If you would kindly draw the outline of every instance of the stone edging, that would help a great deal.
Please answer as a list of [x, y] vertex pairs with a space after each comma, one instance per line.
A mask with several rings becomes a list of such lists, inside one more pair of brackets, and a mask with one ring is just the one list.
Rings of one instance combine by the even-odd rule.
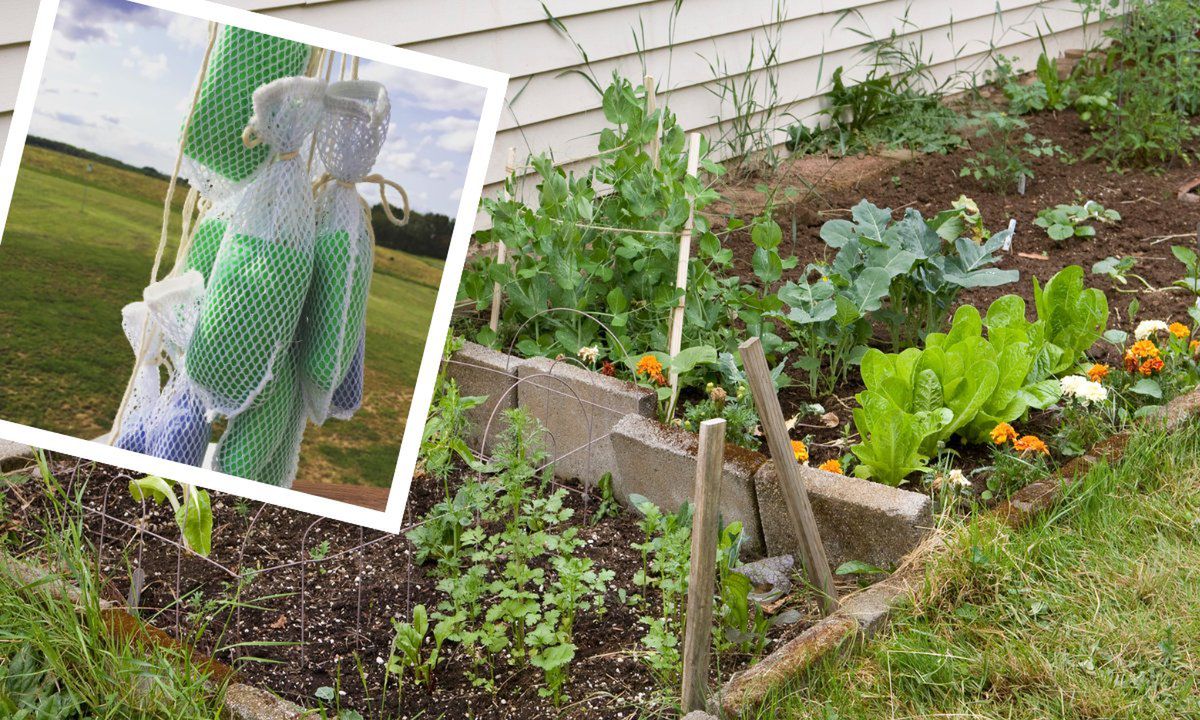
[[[547, 428], [556, 460], [554, 473], [562, 479], [577, 478], [594, 483], [606, 472], [612, 472], [614, 494], [627, 505], [630, 495], [641, 495], [663, 508], [672, 509], [691, 497], [695, 468], [696, 435], [681, 428], [664, 426], [656, 420], [657, 406], [652, 390], [580, 367], [572, 359], [521, 358], [468, 342], [446, 362], [445, 369], [464, 395], [487, 395], [488, 402], [468, 415], [476, 431], [467, 441], [472, 448], [489, 450], [500, 427], [500, 412], [521, 406]], [[803, 474], [832, 566], [854, 559], [880, 566], [897, 566], [933, 530], [932, 501], [925, 495], [803, 466]], [[798, 553], [772, 465], [765, 455], [726, 443], [720, 514], [728, 521], [740, 520], [745, 530], [744, 554], [749, 557]]]
[[[949, 547], [946, 536], [936, 531], [919, 547], [907, 556], [902, 566], [887, 579], [845, 598], [842, 607], [775, 651], [755, 665], [733, 676], [718, 693], [720, 708], [727, 717], [735, 717], [761, 703], [769, 693], [797, 677], [827, 655], [871, 636], [886, 622], [890, 613], [901, 601], [915, 597], [920, 590], [929, 562]], [[1125, 431], [1098, 443], [1086, 454], [1071, 461], [1046, 479], [1027, 485], [990, 512], [1012, 527], [1019, 527], [1029, 523], [1040, 513], [1060, 500], [1066, 487], [1101, 462], [1115, 462], [1123, 456], [1130, 434]], [[1158, 414], [1167, 430], [1173, 430], [1200, 412], [1200, 387], [1171, 401]]]

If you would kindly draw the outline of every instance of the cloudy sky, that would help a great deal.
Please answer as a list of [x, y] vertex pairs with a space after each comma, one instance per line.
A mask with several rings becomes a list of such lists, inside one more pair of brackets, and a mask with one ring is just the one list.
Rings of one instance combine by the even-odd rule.
[[[29, 133], [65, 142], [139, 166], [150, 166], [169, 174], [177, 152], [179, 132], [207, 41], [208, 22], [119, 0], [62, 0]], [[364, 60], [360, 66], [359, 78], [379, 81], [387, 87], [392, 103], [391, 128], [374, 170], [405, 186], [415, 210], [455, 215], [485, 93], [484, 88]], [[378, 191], [363, 185], [361, 190], [372, 203], [378, 201]]]

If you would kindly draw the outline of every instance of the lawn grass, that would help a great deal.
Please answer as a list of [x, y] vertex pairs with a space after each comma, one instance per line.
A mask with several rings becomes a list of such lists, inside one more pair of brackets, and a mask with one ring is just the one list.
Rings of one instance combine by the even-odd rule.
[[[0, 361], [0, 418], [89, 439], [109, 430], [127, 380], [133, 356], [120, 328], [120, 308], [140, 297], [149, 276], [159, 232], [165, 181], [99, 164], [87, 175], [83, 160], [40, 148], [26, 149], [0, 251], [0, 336], [5, 339]], [[442, 262], [379, 247], [368, 310], [367, 375], [363, 410], [351, 421], [330, 420], [324, 428], [311, 427], [301, 456], [300, 480], [389, 486], [442, 270]], [[171, 247], [178, 243], [178, 214], [171, 225]], [[168, 268], [174, 257], [169, 250], [163, 266]], [[87, 182], [86, 208], [81, 210]]]
[[932, 717], [1025, 719], [1076, 718], [1200, 718], [1200, 429], [1193, 423], [1171, 435], [1149, 430], [1134, 437], [1124, 460], [1114, 467], [1100, 466], [1071, 490], [1061, 506], [1024, 530], [1014, 531], [986, 516], [972, 520], [949, 552], [929, 570], [923, 600], [900, 610], [885, 633], [850, 655], [828, 661], [759, 710], [757, 717], [834, 720]]

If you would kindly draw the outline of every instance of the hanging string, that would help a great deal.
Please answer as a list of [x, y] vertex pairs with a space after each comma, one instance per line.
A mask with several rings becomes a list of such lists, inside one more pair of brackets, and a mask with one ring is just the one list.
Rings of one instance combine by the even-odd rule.
[[[189, 106], [187, 119], [182, 130], [177, 156], [173, 168], [165, 198], [161, 232], [152, 268], [150, 282], [156, 282], [167, 242], [173, 197], [182, 163], [186, 142], [218, 33], [218, 25], [214, 22], [209, 22], [209, 36]], [[135, 356], [135, 362], [120, 403], [108, 439], [110, 445], [115, 443], [120, 433], [122, 422], [130, 401], [138, 372], [145, 362], [152, 344], [153, 334], [150, 330], [151, 321], [148, 314], [140, 332], [140, 338]]]
[[[379, 174], [369, 174], [356, 181], [344, 181], [334, 177], [328, 173], [324, 173], [313, 185], [314, 193], [318, 192], [324, 186], [332, 182], [342, 187], [356, 190], [358, 184], [365, 183], [377, 185], [379, 189], [382, 208], [387, 219], [396, 226], [405, 226], [409, 221], [411, 213], [408, 195], [406, 191], [400, 184], [385, 178]], [[400, 195], [403, 208], [402, 219], [397, 219], [393, 213], [386, 194], [387, 187], [395, 189]], [[371, 208], [367, 200], [363, 196], [357, 195], [359, 202], [363, 209], [366, 220], [366, 225], [371, 242], [375, 243], [375, 237], [371, 214]]]

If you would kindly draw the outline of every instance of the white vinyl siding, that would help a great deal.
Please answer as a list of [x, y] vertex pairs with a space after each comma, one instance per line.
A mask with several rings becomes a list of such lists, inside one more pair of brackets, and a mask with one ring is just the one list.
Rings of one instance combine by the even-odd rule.
[[[575, 41], [588, 53], [591, 73], [604, 85], [615, 70], [632, 79], [648, 71], [658, 79], [661, 103], [669, 104], [685, 128], [717, 136], [716, 117], [728, 117], [734, 109], [721, 104], [709, 63], [720, 59], [734, 75], [745, 71], [752, 42], [758, 49], [773, 32], [777, 0], [686, 0], [672, 28], [673, 0], [545, 0], [546, 9], [570, 31], [570, 39], [551, 23], [538, 0], [328, 0], [299, 3], [286, 0], [234, 0], [229, 4], [386, 43], [496, 69], [514, 76], [488, 173], [489, 193], [503, 177], [506, 148], [516, 146], [519, 156], [550, 151], [560, 165], [585, 165], [591, 158], [604, 121], [597, 91], [575, 71], [586, 70]], [[1073, 0], [962, 0], [952, 4], [907, 0], [794, 0], [785, 7], [777, 65], [779, 124], [774, 140], [781, 143], [790, 117], [812, 119], [834, 68], [846, 65], [848, 78], [858, 78], [866, 68], [864, 33], [879, 39], [895, 31], [904, 42], [920, 42], [937, 78], [986, 70], [989, 51], [1018, 57], [1018, 67], [1030, 67], [1044, 44], [1053, 55], [1085, 44], [1083, 21]], [[7, 130], [37, 0], [0, 0], [0, 133]], [[765, 93], [764, 71], [756, 57], [753, 69]], [[1093, 41], [1099, 29], [1087, 30]]]

